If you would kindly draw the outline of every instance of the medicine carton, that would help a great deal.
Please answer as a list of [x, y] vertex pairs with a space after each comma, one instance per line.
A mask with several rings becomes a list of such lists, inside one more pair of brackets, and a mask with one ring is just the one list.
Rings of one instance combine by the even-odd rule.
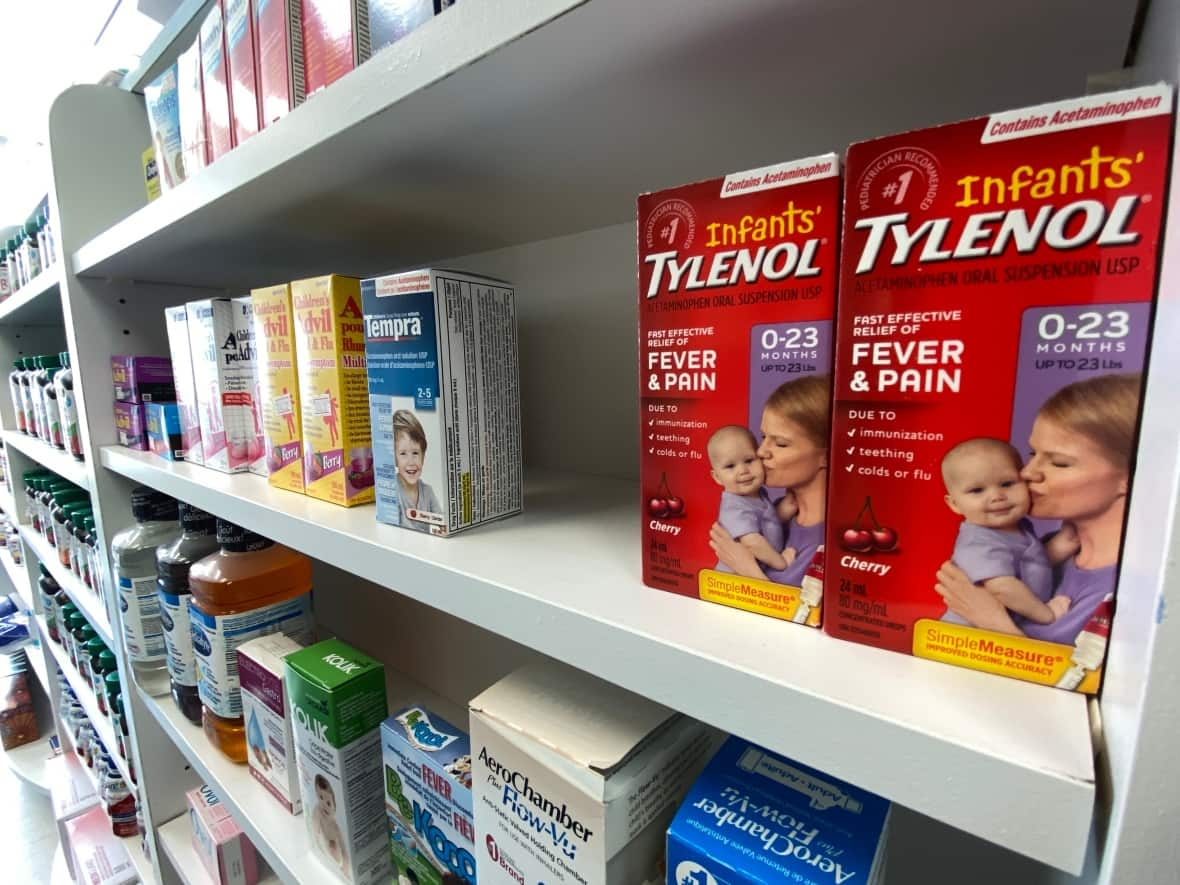
[[239, 365], [250, 372], [249, 404], [252, 432], [248, 433], [245, 456], [248, 461], [249, 472], [266, 477], [269, 473], [265, 453], [265, 437], [263, 424], [260, 367], [257, 335], [252, 298], [248, 295], [232, 299], [235, 311], [235, 334], [240, 358]]
[[825, 629], [836, 636], [983, 671], [1089, 693], [1098, 691], [1116, 588], [1119, 558], [1149, 344], [1173, 120], [1173, 89], [1159, 85], [1016, 110], [853, 145], [848, 155], [831, 469], [834, 478], [828, 533], [830, 585], [841, 589], [826, 599]]
[[261, 443], [255, 431], [256, 426], [253, 408], [254, 375], [252, 366], [253, 352], [250, 325], [240, 306], [226, 297], [191, 302], [186, 306], [205, 465], [229, 473], [244, 472], [261, 449]]
[[63, 823], [67, 838], [63, 842], [63, 852], [68, 850], [71, 856], [69, 865], [76, 882], [84, 882], [88, 885], [131, 885], [140, 881], [137, 871], [128, 854], [125, 840], [113, 835], [111, 820], [101, 805], [96, 805]]
[[302, 418], [300, 405], [299, 378], [295, 363], [295, 331], [290, 284], [252, 290], [258, 372], [265, 450], [265, 461], [270, 485], [300, 493], [304, 492], [302, 446]]
[[[50, 789], [50, 796], [53, 815], [58, 827], [59, 839], [71, 877], [77, 876], [74, 866], [74, 854], [70, 847], [69, 833], [66, 824], [99, 805], [100, 798], [87, 768], [75, 753], [61, 752], [46, 761], [45, 768]], [[106, 828], [107, 833], [113, 835], [108, 821]]]
[[359, 279], [333, 275], [292, 282], [297, 372], [300, 386], [305, 494], [347, 507], [374, 501], [372, 444], [370, 430], [364, 332]]
[[366, 0], [373, 53], [401, 39], [452, 4], [452, 0]]
[[223, 4], [222, 0], [215, 0], [200, 28], [200, 42], [202, 62], [202, 83], [206, 120], [206, 130], [209, 143], [209, 163], [214, 161], [233, 148], [233, 133], [228, 70], [225, 50]]
[[111, 366], [115, 400], [133, 403], [145, 403], [155, 401], [172, 401], [176, 398], [172, 364], [167, 357], [116, 355], [111, 357]]
[[201, 435], [200, 408], [197, 399], [193, 368], [194, 364], [188, 327], [187, 306], [181, 305], [165, 309], [165, 320], [173, 371], [183, 459], [189, 463], [204, 464]]
[[368, 59], [371, 53], [367, 0], [301, 0], [306, 92], [308, 96], [329, 85]]
[[178, 100], [178, 69], [175, 63], [168, 67], [149, 84], [144, 87], [144, 95], [160, 185], [163, 191], [171, 190], [185, 180]]
[[524, 667], [501, 680], [469, 703], [478, 876], [482, 882], [579, 883], [583, 885], [625, 885], [653, 878], [664, 855], [664, 834], [677, 806], [719, 742], [715, 730], [636, 695], [561, 664], [544, 662]]
[[[812, 626], [819, 625], [823, 590], [824, 524], [828, 479], [827, 460], [840, 201], [839, 161], [834, 154], [825, 154], [643, 195], [638, 199], [642, 547], [644, 582], [653, 587]], [[726, 543], [718, 553], [710, 547], [710, 530], [718, 522]]]
[[387, 713], [383, 665], [338, 640], [331, 638], [289, 655], [285, 660], [288, 698], [294, 715], [295, 744], [303, 812], [312, 849], [328, 868], [357, 885], [387, 884], [392, 874], [383, 796], [380, 726]]
[[148, 449], [166, 460], [175, 461], [183, 460], [183, 447], [181, 438], [179, 414], [175, 403], [152, 402], [145, 404], [144, 409]]
[[255, 848], [217, 796], [205, 785], [185, 793], [188, 803], [193, 846], [211, 879], [220, 885], [254, 885], [258, 880], [258, 864]]
[[841, 885], [848, 882], [875, 885], [884, 881], [889, 801], [763, 749], [733, 736], [720, 749], [688, 793], [667, 833], [667, 885], [704, 885], [713, 881], [732, 885], [772, 885], [788, 881], [804, 885]]
[[295, 757], [292, 721], [284, 687], [284, 658], [304, 647], [299, 642], [283, 634], [272, 634], [251, 639], [236, 650], [250, 773], [291, 813], [298, 814], [301, 808]]
[[389, 717], [381, 727], [386, 805], [395, 874], [403, 880], [429, 885], [453, 882], [476, 883], [475, 830], [473, 823], [471, 745], [467, 734], [424, 706], [409, 706]]
[[260, 129], [254, 29], [253, 0], [223, 0], [225, 17], [225, 40], [228, 69], [228, 81], [231, 97], [232, 128], [234, 144], [240, 144]]
[[519, 373], [513, 287], [503, 282], [442, 270], [424, 270], [365, 280], [363, 284], [369, 400], [374, 438], [378, 521], [443, 536], [519, 513], [522, 506]]
[[143, 404], [117, 401], [114, 404], [114, 420], [116, 437], [120, 445], [136, 450], [147, 451], [148, 447]]
[[177, 62], [177, 88], [182, 154], [186, 179], [209, 164], [209, 149], [202, 84], [202, 63], [199, 39], [184, 52], [179, 55]]
[[254, 26], [258, 72], [258, 87], [260, 111], [260, 124], [264, 128], [275, 122], [304, 100], [305, 90], [301, 2], [285, 2], [281, 0], [253, 0]]

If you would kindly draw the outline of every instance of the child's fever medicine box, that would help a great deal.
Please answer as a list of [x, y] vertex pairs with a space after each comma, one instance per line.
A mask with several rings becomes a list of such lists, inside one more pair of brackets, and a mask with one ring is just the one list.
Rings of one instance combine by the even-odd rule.
[[667, 835], [667, 885], [703, 885], [712, 881], [733, 885], [766, 885], [783, 882], [817, 885], [852, 882], [876, 885], [884, 881], [890, 803], [882, 798], [763, 749], [737, 737], [729, 738], [693, 785], [672, 822]]
[[202, 786], [186, 793], [188, 804], [193, 846], [211, 879], [220, 885], [254, 885], [258, 880], [258, 866], [255, 848], [210, 787]]
[[431, 710], [421, 706], [408, 706], [386, 719], [381, 728], [386, 804], [393, 861], [397, 880], [432, 885], [454, 882], [476, 883], [476, 839], [473, 817], [471, 747], [468, 735]]
[[370, 33], [368, 22], [368, 0], [299, 0], [301, 7], [306, 96], [310, 96], [317, 91], [331, 84], [367, 60], [371, 54]]
[[250, 773], [291, 813], [298, 814], [301, 808], [291, 715], [284, 688], [284, 659], [304, 646], [282, 633], [256, 637], [238, 647], [237, 654], [243, 717]]
[[233, 131], [230, 100], [230, 88], [225, 50], [223, 0], [214, 0], [200, 28], [199, 40], [202, 60], [202, 86], [206, 120], [206, 134], [209, 145], [209, 162], [213, 162], [233, 148]]
[[265, 452], [259, 355], [257, 334], [252, 297], [248, 295], [233, 298], [235, 325], [235, 339], [238, 351], [237, 364], [244, 374], [249, 372], [248, 390], [239, 392], [235, 399], [243, 409], [248, 408], [250, 422], [241, 429], [249, 472], [268, 477]]
[[334, 275], [296, 281], [291, 284], [295, 329], [295, 349], [302, 423], [305, 494], [347, 507], [372, 502], [374, 477], [368, 402], [364, 328], [358, 279]]
[[295, 363], [295, 333], [290, 284], [252, 290], [260, 395], [267, 470], [269, 483], [276, 487], [300, 493], [304, 492], [302, 446], [302, 417], [300, 405], [299, 378]]
[[1173, 127], [1173, 89], [1158, 85], [1010, 111], [853, 145], [848, 150], [831, 470], [834, 477], [827, 544], [830, 586], [841, 588], [826, 598], [824, 629], [838, 637], [1001, 675], [1088, 693], [1098, 691], [1112, 611], [1148, 351]]
[[175, 461], [183, 460], [183, 449], [180, 423], [177, 405], [173, 403], [152, 402], [144, 405], [144, 411], [148, 449], [166, 460]]
[[[840, 205], [840, 166], [835, 154], [825, 154], [643, 195], [638, 200], [642, 541], [644, 582], [656, 588], [814, 626], [819, 625], [822, 602], [830, 397]], [[713, 523], [719, 524], [717, 553], [709, 545]]]
[[519, 513], [522, 507], [519, 375], [514, 290], [504, 282], [443, 270], [424, 270], [365, 280], [363, 286], [369, 393], [377, 490], [377, 517], [380, 522], [443, 536]]
[[239, 334], [245, 332], [252, 336], [251, 324], [239, 305], [225, 297], [187, 303], [188, 325], [205, 465], [228, 473], [245, 472], [262, 445], [255, 431], [256, 422], [253, 412], [254, 376], [252, 367], [253, 351], [249, 338]]
[[165, 320], [173, 371], [183, 459], [190, 464], [204, 464], [201, 436], [200, 410], [196, 395], [193, 360], [188, 325], [187, 305], [165, 308]]
[[260, 115], [260, 124], [264, 128], [274, 123], [305, 99], [305, 86], [301, 3], [281, 0], [254, 0], [253, 5]]

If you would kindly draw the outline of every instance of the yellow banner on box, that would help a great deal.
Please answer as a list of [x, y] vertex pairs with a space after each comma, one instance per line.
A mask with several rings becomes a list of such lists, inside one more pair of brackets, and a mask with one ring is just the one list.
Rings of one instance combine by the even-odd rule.
[[[922, 618], [914, 624], [913, 655], [920, 657], [1040, 684], [1055, 686], [1071, 666], [1073, 646], [988, 631], [969, 626]], [[1091, 694], [1096, 693], [1101, 681], [1101, 668], [1086, 673], [1075, 691]]]
[[698, 596], [703, 600], [790, 621], [796, 621], [814, 627], [820, 626], [821, 606], [817, 605], [803, 613], [800, 588], [703, 568], [698, 575]]

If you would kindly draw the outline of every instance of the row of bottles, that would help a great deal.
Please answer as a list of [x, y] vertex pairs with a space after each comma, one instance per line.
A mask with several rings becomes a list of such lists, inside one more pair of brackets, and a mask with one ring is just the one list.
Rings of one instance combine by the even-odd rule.
[[101, 560], [98, 550], [99, 541], [91, 498], [88, 492], [49, 470], [39, 469], [22, 473], [27, 501], [26, 508], [31, 528], [43, 536], [51, 547], [55, 548], [59, 563], [71, 571], [83, 585], [98, 594], [105, 604], [106, 584], [101, 578]]
[[136, 523], [112, 538], [111, 561], [119, 591], [125, 651], [137, 684], [151, 695], [170, 693], [176, 705], [190, 721], [202, 725], [210, 742], [233, 761], [246, 762], [246, 747], [236, 660], [237, 646], [257, 636], [280, 632], [308, 641], [311, 634], [311, 563], [307, 557], [246, 530], [143, 486], [132, 492], [132, 510]]
[[16, 418], [17, 429], [24, 434], [38, 438], [60, 450], [67, 450], [76, 460], [82, 460], [83, 456], [72, 368], [68, 351], [55, 354], [32, 356], [15, 360], [9, 376], [10, 392]]
[[6, 241], [0, 249], [0, 290], [6, 290], [8, 294], [16, 292], [57, 261], [57, 246], [53, 226], [50, 222], [47, 213], [42, 213], [25, 223], [22, 229]]

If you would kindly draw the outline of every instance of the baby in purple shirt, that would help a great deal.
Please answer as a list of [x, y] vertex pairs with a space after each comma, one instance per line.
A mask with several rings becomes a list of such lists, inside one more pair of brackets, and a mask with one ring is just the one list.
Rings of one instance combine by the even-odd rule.
[[[793, 548], [784, 548], [784, 523], [795, 515], [797, 507], [793, 496], [788, 493], [777, 505], [772, 504], [764, 487], [765, 468], [757, 453], [757, 442], [750, 430], [743, 426], [729, 425], [719, 429], [709, 439], [707, 449], [713, 479], [723, 488], [717, 522], [736, 540], [751, 551], [758, 561], [773, 570], [786, 569], [797, 555]], [[733, 571], [719, 562], [715, 570], [727, 572]]]
[[[1072, 527], [1064, 527], [1043, 545], [1028, 519], [1030, 496], [1027, 485], [1020, 475], [1022, 460], [1014, 447], [1002, 440], [980, 437], [961, 442], [944, 456], [941, 466], [948, 508], [963, 518], [951, 559], [971, 580], [987, 589], [1012, 613], [1039, 625], [1052, 623], [1068, 611], [1071, 603], [1069, 597], [1053, 594], [1053, 567], [1078, 552], [1078, 538]], [[967, 623], [949, 610], [942, 620], [957, 623]]]

